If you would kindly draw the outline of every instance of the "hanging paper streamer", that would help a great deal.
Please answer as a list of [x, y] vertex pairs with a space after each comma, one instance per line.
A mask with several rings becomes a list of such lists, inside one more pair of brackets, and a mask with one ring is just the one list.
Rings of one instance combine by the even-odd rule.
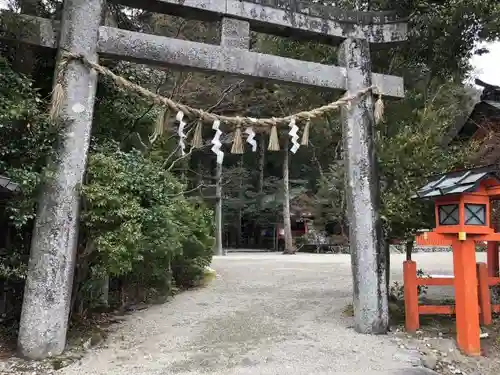
[[296, 126], [296, 121], [295, 117], [292, 117], [291, 122], [290, 120], [289, 126], [291, 129], [289, 133], [292, 143], [292, 148], [289, 150], [294, 154], [296, 153], [300, 146], [298, 142], [299, 137], [297, 133], [299, 129], [297, 125]]
[[222, 144], [220, 141], [220, 137], [222, 133], [219, 128], [220, 126], [220, 122], [219, 120], [215, 120], [213, 124], [212, 129], [216, 131], [214, 136], [211, 142], [213, 146], [210, 151], [214, 152], [217, 156], [217, 164], [222, 164], [224, 156], [224, 152], [221, 149]]
[[257, 150], [257, 142], [255, 139], [255, 133], [252, 127], [247, 127], [249, 128], [246, 128], [245, 132], [248, 136], [246, 140], [246, 142], [250, 144], [252, 147], [252, 152], [256, 152]]
[[184, 156], [185, 154], [185, 144], [184, 139], [186, 138], [186, 134], [184, 133], [184, 129], [186, 125], [186, 121], [185, 123], [183, 119], [185, 114], [181, 111], [179, 111], [176, 116], [176, 119], [179, 123], [178, 133], [179, 139], [179, 146], [181, 150], [181, 155]]

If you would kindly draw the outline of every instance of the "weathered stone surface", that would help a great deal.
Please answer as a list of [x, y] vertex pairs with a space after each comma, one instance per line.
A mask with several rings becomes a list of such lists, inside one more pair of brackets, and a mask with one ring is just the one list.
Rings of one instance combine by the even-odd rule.
[[438, 361], [438, 357], [435, 354], [431, 353], [427, 353], [427, 354], [423, 356], [422, 361], [423, 365], [427, 368], [432, 370], [436, 369]]
[[[283, 82], [333, 89], [346, 90], [345, 78], [346, 72], [345, 68], [326, 65], [253, 52], [170, 38], [133, 32], [109, 27], [101, 26], [98, 49], [100, 53], [125, 60], [164, 66], [187, 67], [191, 69], [272, 80]], [[404, 97], [404, 83], [401, 77], [372, 73], [372, 81], [380, 90], [383, 95], [399, 98]], [[31, 34], [24, 35], [22, 42], [51, 48], [56, 45], [57, 33], [47, 33], [41, 45], [39, 39]], [[45, 31], [57, 28], [57, 23], [46, 19], [34, 17], [18, 16], [35, 20], [35, 24]]]
[[228, 0], [227, 5], [226, 14], [239, 17], [250, 20], [253, 29], [258, 31], [262, 30], [274, 34], [273, 29], [280, 28], [291, 28], [289, 36], [299, 35], [303, 37], [308, 33], [314, 38], [313, 34], [327, 36], [340, 39], [351, 38], [365, 39], [372, 43], [381, 43], [398, 42], [406, 40], [407, 28], [406, 23], [376, 24], [371, 24], [367, 25], [351, 23], [340, 23], [334, 20], [298, 13], [237, 0]]
[[[227, 48], [233, 48], [237, 49], [248, 50], [250, 43], [250, 27], [248, 22], [246, 21], [234, 19], [224, 17], [221, 23], [222, 29], [220, 46]], [[223, 229], [222, 216], [223, 218], [222, 207], [222, 164], [216, 164], [216, 194], [215, 217], [215, 255], [227, 255], [227, 251], [223, 247], [222, 235]]]
[[[100, 32], [99, 49], [101, 53], [127, 60], [156, 65], [186, 67], [195, 70], [209, 71], [241, 76], [259, 78], [302, 85], [345, 90], [346, 86], [345, 78], [346, 72], [345, 68], [298, 60], [248, 51], [240, 49], [228, 48], [200, 43], [134, 32], [101, 26]], [[404, 97], [403, 79], [399, 77], [382, 75], [376, 73], [371, 75], [374, 84], [381, 89], [383, 95], [395, 97]]]
[[359, 12], [342, 10], [338, 8], [307, 4], [293, 0], [286, 1], [280, 0], [253, 1], [229, 0], [111, 0], [117, 3], [123, 4], [133, 7], [163, 13], [179, 15], [187, 18], [218, 19], [222, 16], [239, 18], [249, 21], [252, 30], [280, 35], [297, 36], [304, 38], [314, 39], [321, 35], [327, 36], [332, 39], [341, 40], [348, 38], [357, 38], [366, 39], [372, 43], [381, 43], [400, 42], [406, 40], [407, 34], [407, 26], [405, 22], [398, 21], [392, 12]]
[[23, 41], [29, 44], [52, 48], [56, 48], [56, 46], [60, 26], [60, 22], [37, 17], [28, 15], [21, 15], [8, 12], [0, 13], [0, 18], [2, 26], [0, 37], [1, 39], [8, 40]]
[[313, 2], [310, 0], [246, 0], [246, 2], [267, 6], [310, 15], [346, 23], [373, 24], [382, 24], [387, 23], [400, 22], [401, 20], [395, 12], [391, 11], [355, 11], [343, 9], [329, 5], [324, 5], [323, 2]]
[[[19, 332], [18, 345], [20, 354], [31, 359], [39, 359], [62, 353], [65, 347], [73, 279], [76, 246], [78, 237], [79, 190], [85, 169], [90, 137], [97, 77], [95, 72], [89, 70], [77, 62], [71, 62], [66, 66], [63, 83], [64, 97], [59, 122], [61, 126], [59, 155], [50, 168], [50, 175], [40, 198], [33, 237]], [[97, 61], [97, 49], [98, 33], [104, 0], [65, 0], [62, 22], [60, 46], [72, 52], [82, 54], [92, 61]]]
[[221, 46], [228, 48], [238, 48], [247, 50], [249, 48], [250, 40], [250, 29], [249, 22], [230, 18], [224, 17], [221, 23], [222, 27], [221, 28]]
[[[377, 174], [375, 150], [373, 138], [374, 125], [373, 98], [368, 95], [353, 103], [350, 108], [342, 108], [342, 115], [345, 159], [346, 163], [346, 183], [347, 209], [350, 222], [350, 242], [353, 278], [353, 300], [355, 323], [355, 329], [362, 333], [386, 333], [388, 328], [388, 304], [385, 280], [385, 262], [382, 244], [382, 233], [379, 215], [379, 182]], [[371, 85], [371, 66], [369, 45], [366, 40], [347, 39], [339, 48], [339, 62], [347, 68], [346, 84], [349, 94]]]

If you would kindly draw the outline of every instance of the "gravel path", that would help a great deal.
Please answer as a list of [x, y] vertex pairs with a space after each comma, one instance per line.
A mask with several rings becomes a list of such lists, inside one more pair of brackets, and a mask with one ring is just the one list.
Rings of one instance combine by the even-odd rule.
[[[202, 374], [277, 375], [335, 374], [342, 375], [413, 375], [436, 374], [432, 371], [412, 366], [421, 362], [415, 355], [397, 346], [389, 336], [372, 336], [356, 334], [350, 327], [353, 321], [342, 313], [351, 300], [351, 280], [349, 255], [318, 255], [300, 254], [292, 256], [268, 254], [232, 254], [223, 258], [215, 258], [213, 264], [220, 277], [206, 288], [183, 293], [167, 304], [159, 305], [133, 315], [108, 338], [108, 346], [91, 352], [82, 360], [57, 372], [62, 375], [165, 375], [169, 374], [190, 375]], [[451, 271], [451, 254], [417, 254], [419, 265], [433, 265], [428, 271], [444, 273]], [[402, 256], [393, 254], [394, 276], [400, 279]]]

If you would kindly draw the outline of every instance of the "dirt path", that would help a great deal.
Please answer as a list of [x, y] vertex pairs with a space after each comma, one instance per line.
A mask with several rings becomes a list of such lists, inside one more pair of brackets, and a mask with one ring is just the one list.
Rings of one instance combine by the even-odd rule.
[[[413, 375], [434, 374], [434, 372], [415, 366], [420, 364], [419, 354], [401, 348], [388, 336], [370, 336], [356, 334], [351, 327], [352, 319], [345, 316], [344, 310], [351, 300], [350, 257], [342, 255], [304, 255], [286, 256], [278, 254], [232, 254], [227, 257], [214, 259], [213, 266], [220, 276], [209, 287], [181, 294], [168, 304], [156, 306], [133, 315], [108, 339], [108, 346], [91, 352], [82, 360], [57, 372], [63, 375], [114, 375], [221, 374], [297, 375], [314, 374]], [[401, 260], [397, 255], [393, 262], [396, 275], [401, 267]], [[432, 264], [437, 264], [434, 255]], [[448, 257], [445, 253], [443, 264]]]

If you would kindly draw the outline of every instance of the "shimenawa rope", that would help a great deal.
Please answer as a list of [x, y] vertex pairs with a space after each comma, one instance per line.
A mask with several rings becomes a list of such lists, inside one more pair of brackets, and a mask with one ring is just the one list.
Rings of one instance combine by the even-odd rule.
[[[246, 126], [264, 129], [270, 131], [273, 136], [277, 126], [281, 126], [288, 125], [293, 117], [297, 122], [306, 121], [307, 134], [309, 132], [310, 120], [324, 115], [337, 109], [342, 106], [349, 106], [351, 102], [375, 90], [375, 86], [368, 87], [360, 90], [352, 95], [343, 97], [336, 101], [320, 107], [307, 111], [303, 111], [284, 117], [263, 118], [241, 117], [232, 117], [211, 113], [176, 102], [166, 97], [159, 95], [124, 78], [117, 75], [107, 68], [96, 63], [90, 61], [82, 55], [75, 54], [65, 51], [62, 55], [57, 74], [56, 81], [52, 97], [52, 103], [50, 111], [50, 115], [53, 121], [58, 117], [61, 107], [63, 96], [62, 84], [65, 66], [72, 60], [78, 61], [89, 68], [95, 70], [100, 74], [109, 78], [118, 86], [133, 92], [145, 98], [149, 99], [154, 103], [160, 106], [165, 107], [175, 112], [182, 111], [187, 117], [194, 118], [198, 118], [200, 121], [212, 123], [216, 120], [220, 121], [235, 128]], [[384, 108], [380, 93], [379, 97], [375, 104], [375, 109], [374, 113], [376, 122], [380, 121], [383, 116]], [[279, 145], [276, 147], [272, 141], [270, 147], [279, 149]], [[307, 144], [307, 140], [303, 138], [302, 144]]]

